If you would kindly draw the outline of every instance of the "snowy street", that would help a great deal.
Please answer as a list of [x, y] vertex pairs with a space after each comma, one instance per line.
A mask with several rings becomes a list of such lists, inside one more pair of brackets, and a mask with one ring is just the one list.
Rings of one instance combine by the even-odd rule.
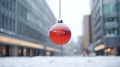
[[120, 67], [120, 57], [115, 57], [113, 56], [109, 57], [105, 57], [100, 56], [96, 57], [12, 57], [0, 58], [0, 67]]

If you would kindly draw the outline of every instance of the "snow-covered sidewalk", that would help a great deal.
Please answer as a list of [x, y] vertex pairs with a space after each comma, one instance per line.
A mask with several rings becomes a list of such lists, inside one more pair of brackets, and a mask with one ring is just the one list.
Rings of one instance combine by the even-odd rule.
[[115, 56], [107, 57], [108, 56], [102, 57], [103, 56], [100, 56], [96, 57], [14, 57], [0, 58], [0, 67], [120, 67], [120, 57], [113, 57]]

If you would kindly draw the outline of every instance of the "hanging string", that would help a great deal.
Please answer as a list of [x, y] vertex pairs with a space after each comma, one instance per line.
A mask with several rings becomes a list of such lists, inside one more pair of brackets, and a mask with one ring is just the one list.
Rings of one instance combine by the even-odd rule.
[[61, 18], [61, 0], [59, 0], [59, 18], [58, 23], [63, 23], [62, 19]]
[[59, 19], [61, 19], [61, 0], [59, 0]]

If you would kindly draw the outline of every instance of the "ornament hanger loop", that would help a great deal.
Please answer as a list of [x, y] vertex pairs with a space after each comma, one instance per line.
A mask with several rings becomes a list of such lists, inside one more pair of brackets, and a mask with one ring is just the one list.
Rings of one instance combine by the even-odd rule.
[[58, 23], [62, 23], [64, 22], [60, 19], [59, 21], [58, 19]]

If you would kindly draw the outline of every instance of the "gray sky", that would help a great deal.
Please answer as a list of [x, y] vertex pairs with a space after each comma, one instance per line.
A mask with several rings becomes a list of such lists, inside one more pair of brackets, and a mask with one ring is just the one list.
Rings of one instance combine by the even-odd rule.
[[[62, 4], [61, 8], [61, 12], [63, 23], [67, 24], [71, 30], [72, 32], [72, 37], [75, 38], [78, 36], [83, 34], [83, 26], [82, 28], [83, 22], [82, 23], [83, 19], [83, 16], [89, 14], [90, 12], [90, 0], [61, 0], [61, 6]], [[46, 0], [48, 4], [53, 12], [56, 18], [59, 19], [59, 0]]]

